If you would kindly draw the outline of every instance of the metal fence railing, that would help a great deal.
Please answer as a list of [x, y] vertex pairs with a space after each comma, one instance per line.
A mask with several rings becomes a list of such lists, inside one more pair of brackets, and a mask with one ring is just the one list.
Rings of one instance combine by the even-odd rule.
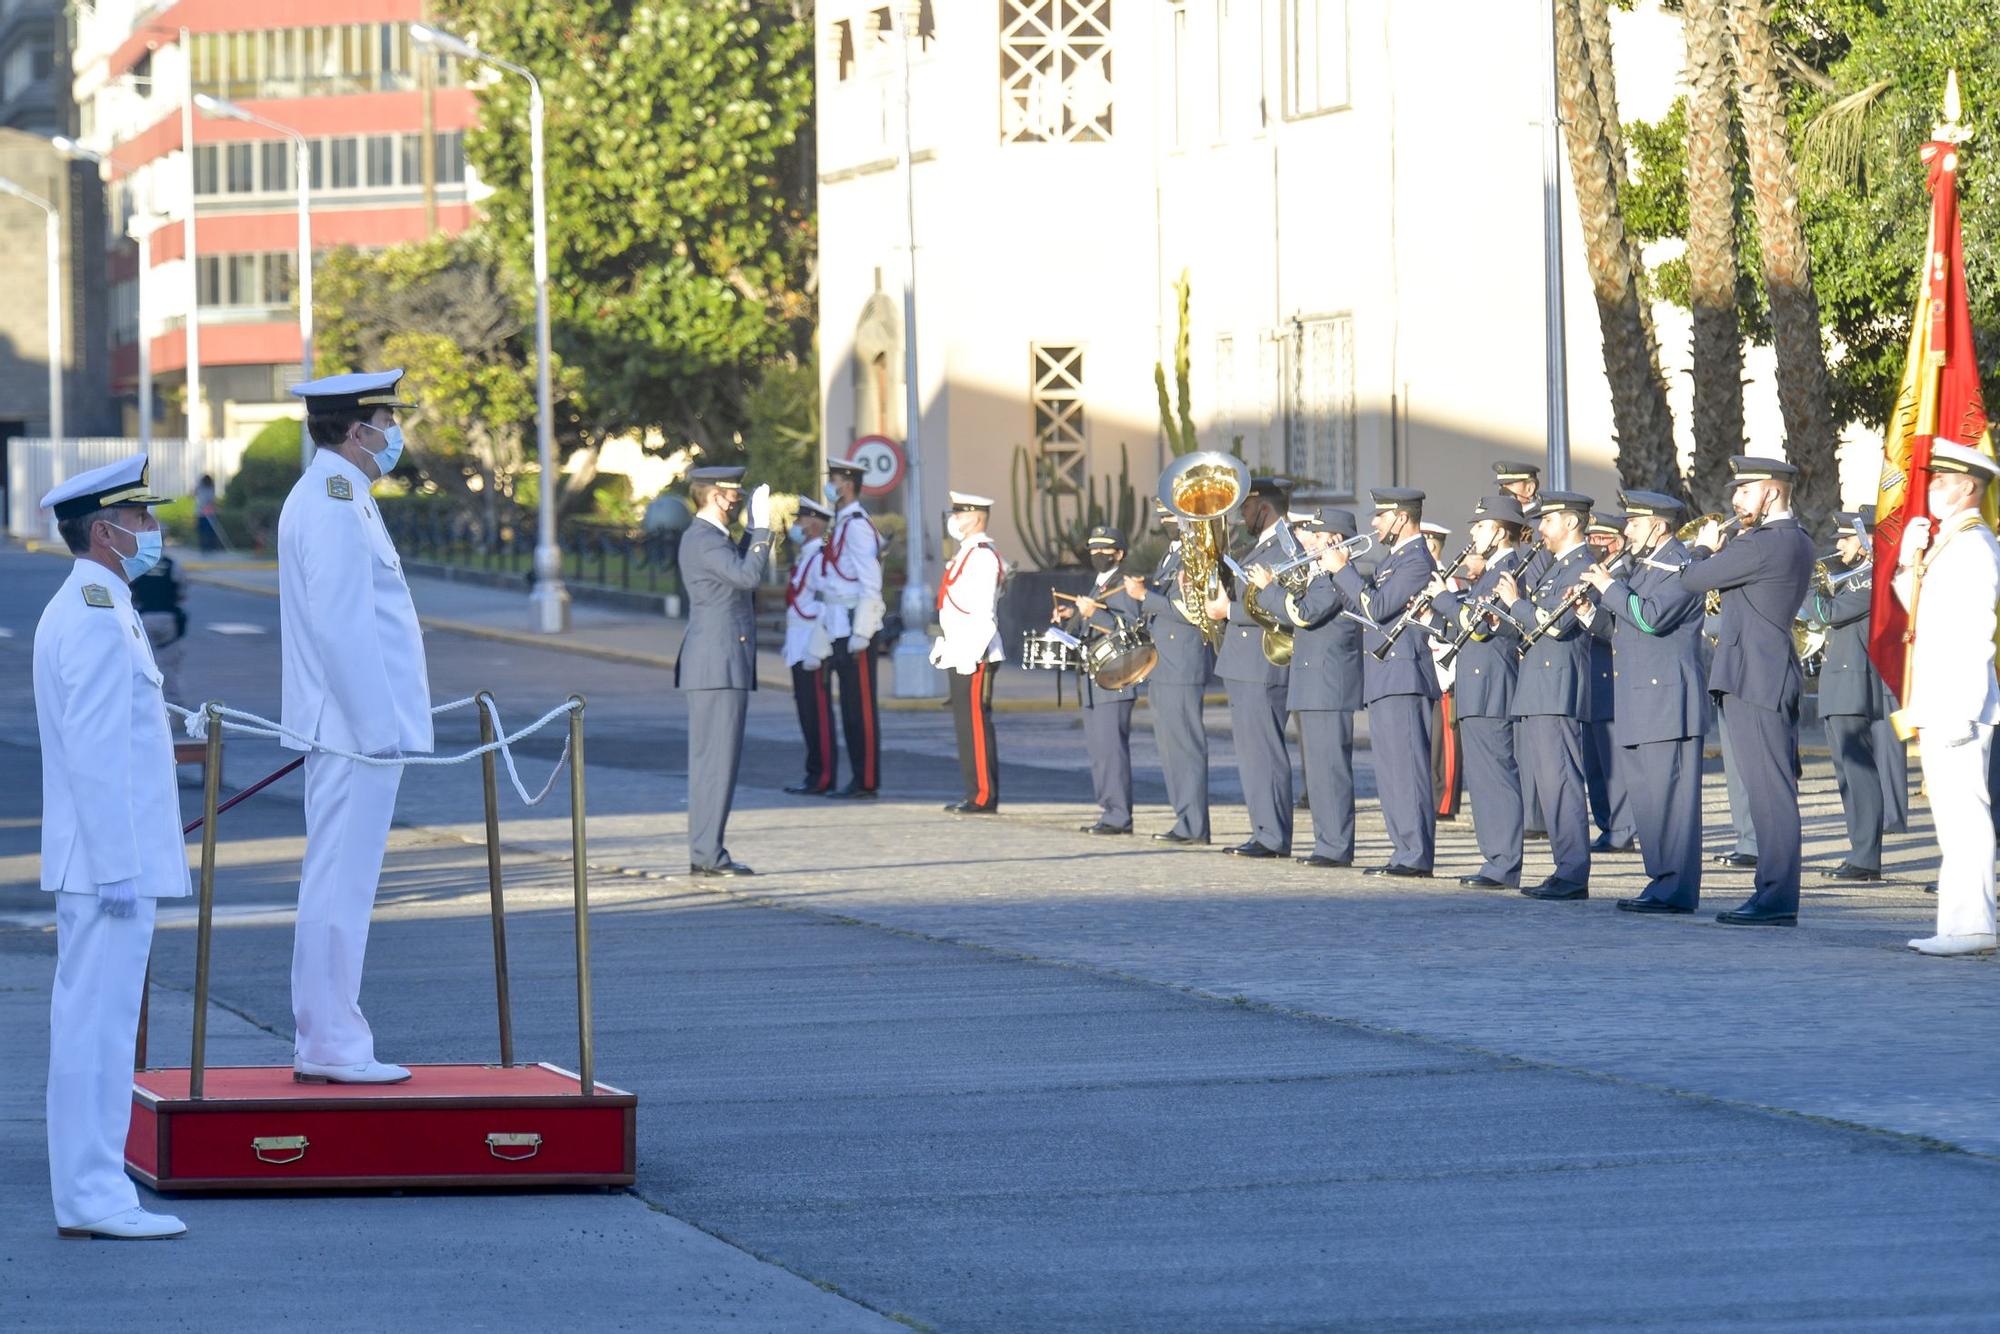
[[[682, 592], [677, 563], [680, 533], [573, 519], [558, 526], [565, 581], [641, 593], [667, 595]], [[490, 537], [477, 517], [455, 512], [384, 512], [385, 523], [405, 559], [531, 579], [536, 533], [532, 515], [501, 523]]]

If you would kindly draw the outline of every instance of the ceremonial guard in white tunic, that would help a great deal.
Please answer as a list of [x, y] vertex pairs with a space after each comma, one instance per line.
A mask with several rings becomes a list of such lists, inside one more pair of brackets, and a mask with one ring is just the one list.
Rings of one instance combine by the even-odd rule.
[[1702, 763], [1708, 708], [1702, 646], [1703, 599], [1682, 586], [1678, 572], [1689, 556], [1673, 535], [1681, 504], [1663, 493], [1634, 491], [1620, 497], [1626, 513], [1624, 561], [1586, 570], [1582, 576], [1597, 596], [1582, 612], [1594, 637], [1611, 645], [1613, 668], [1609, 685], [1616, 697], [1612, 738], [1621, 751], [1616, 770], [1630, 776], [1627, 794], [1649, 883], [1638, 897], [1618, 901], [1620, 911], [1685, 915], [1698, 907], [1702, 867]]
[[124, 1160], [133, 1096], [132, 1072], [157, 900], [191, 893], [163, 683], [128, 585], [160, 559], [163, 539], [148, 506], [166, 502], [148, 492], [144, 454], [74, 476], [41, 498], [76, 561], [37, 624], [33, 656], [33, 684], [42, 764], [41, 889], [55, 894], [57, 961], [51, 1003], [46, 1118], [52, 1196], [59, 1236], [158, 1240], [186, 1231], [179, 1218], [142, 1210]]
[[793, 691], [805, 749], [805, 776], [800, 782], [786, 786], [785, 791], [795, 795], [825, 795], [833, 789], [839, 746], [832, 711], [831, 674], [823, 658], [825, 638], [820, 623], [825, 612], [814, 582], [823, 558], [825, 533], [833, 511], [815, 501], [801, 496], [795, 521], [788, 533], [795, 557], [787, 581], [784, 658], [792, 676]]
[[[1620, 746], [1615, 739], [1614, 649], [1609, 638], [1595, 634], [1590, 637], [1592, 684], [1585, 753], [1586, 790], [1591, 818], [1598, 832], [1592, 844], [1593, 854], [1634, 852], [1635, 828]], [[1598, 569], [1608, 569], [1624, 551], [1626, 514], [1601, 508], [1591, 513], [1585, 537], [1597, 551]]]
[[1987, 770], [1995, 723], [2000, 722], [2000, 688], [1995, 675], [1995, 607], [2000, 601], [2000, 544], [1982, 518], [1981, 503], [1996, 474], [1995, 462], [1976, 449], [1939, 440], [1932, 445], [1928, 507], [1933, 519], [1912, 519], [1903, 536], [1893, 588], [1913, 619], [1914, 644], [1904, 689], [1908, 701], [1897, 717], [1905, 730], [1915, 732], [1940, 849], [1936, 934], [1908, 942], [1911, 948], [1928, 956], [1988, 954], [1996, 949], [1995, 844]]
[[1754, 895], [1738, 908], [1718, 913], [1717, 920], [1730, 925], [1796, 925], [1799, 896], [1801, 829], [1798, 801], [1797, 730], [1803, 675], [1791, 633], [1809, 584], [1814, 555], [1812, 540], [1791, 512], [1791, 486], [1798, 469], [1781, 459], [1733, 455], [1731, 507], [1744, 530], [1732, 539], [1714, 520], [1702, 527], [1679, 578], [1693, 594], [1721, 591], [1721, 618], [1708, 677], [1709, 691], [1721, 707], [1758, 844]]
[[1868, 882], [1879, 880], [1884, 829], [1907, 818], [1907, 750], [1887, 721], [1894, 705], [1868, 651], [1873, 595], [1871, 517], [1859, 512], [1839, 513], [1840, 534], [1832, 561], [1842, 568], [1817, 582], [1812, 596], [1812, 615], [1826, 627], [1824, 655], [1818, 678], [1818, 708], [1841, 795], [1849, 842], [1849, 853], [1839, 865], [1820, 874], [1837, 881]]
[[284, 740], [286, 747], [304, 750], [306, 846], [301, 871], [292, 973], [296, 1079], [304, 1082], [395, 1083], [410, 1078], [407, 1068], [377, 1061], [373, 1035], [359, 1005], [369, 925], [402, 773], [401, 757], [433, 750], [431, 699], [422, 634], [395, 547], [369, 489], [395, 468], [404, 447], [402, 430], [395, 420], [401, 370], [336, 376], [296, 385], [291, 392], [303, 400], [314, 456], [282, 506], [278, 531], [283, 726], [306, 741]]
[[992, 707], [994, 665], [1004, 659], [997, 621], [997, 601], [1006, 566], [985, 532], [993, 502], [990, 498], [953, 491], [946, 533], [960, 545], [941, 578], [937, 602], [940, 633], [929, 654], [932, 665], [947, 673], [965, 791], [964, 799], [943, 808], [954, 814], [991, 814], [999, 807], [999, 775]]
[[[1232, 855], [1265, 859], [1290, 855], [1294, 813], [1292, 767], [1285, 736], [1287, 720], [1287, 668], [1270, 661], [1263, 650], [1264, 628], [1248, 611], [1249, 584], [1239, 577], [1206, 607], [1212, 620], [1227, 622], [1215, 669], [1227, 692], [1239, 777], [1251, 826], [1251, 838], [1225, 850]], [[1240, 518], [1253, 544], [1241, 563], [1276, 568], [1292, 555], [1291, 538], [1284, 525], [1290, 481], [1270, 477], [1254, 479], [1240, 509]]]
[[[1148, 583], [1142, 610], [1159, 656], [1145, 684], [1169, 802], [1176, 816], [1172, 828], [1152, 836], [1158, 842], [1179, 845], [1208, 845], [1210, 838], [1208, 745], [1203, 718], [1203, 696], [1213, 673], [1214, 654], [1201, 630], [1188, 620], [1176, 593], [1182, 567], [1180, 541], [1175, 537]], [[1155, 501], [1156, 512], [1170, 534], [1178, 532], [1178, 521], [1161, 501]]]
[[701, 877], [754, 875], [752, 868], [734, 859], [726, 845], [726, 829], [741, 760], [748, 694], [757, 688], [756, 631], [753, 597], [769, 559], [769, 487], [761, 485], [750, 495], [742, 540], [730, 538], [728, 525], [742, 497], [742, 467], [699, 467], [689, 474], [696, 515], [683, 536], [677, 558], [689, 604], [689, 619], [675, 667], [675, 685], [685, 694], [688, 710], [688, 839], [691, 875]]
[[1519, 662], [1519, 631], [1494, 593], [1501, 575], [1518, 575], [1521, 567], [1520, 541], [1528, 524], [1518, 502], [1510, 494], [1483, 498], [1470, 517], [1469, 534], [1475, 544], [1474, 583], [1464, 592], [1441, 592], [1434, 603], [1449, 631], [1448, 651], [1454, 647], [1455, 694], [1475, 835], [1483, 860], [1479, 871], [1459, 878], [1459, 883], [1476, 888], [1519, 888], [1524, 836], [1524, 810], [1512, 707]]
[[1437, 567], [1419, 530], [1425, 493], [1411, 488], [1374, 488], [1372, 530], [1378, 550], [1385, 552], [1372, 577], [1364, 579], [1350, 562], [1343, 546], [1330, 545], [1319, 561], [1332, 578], [1325, 594], [1316, 580], [1299, 608], [1309, 618], [1325, 613], [1330, 598], [1378, 627], [1364, 630], [1362, 700], [1368, 711], [1380, 806], [1392, 847], [1390, 861], [1363, 874], [1428, 879], [1434, 864], [1436, 808], [1432, 800], [1429, 730], [1432, 704], [1440, 694], [1427, 633], [1412, 622], [1397, 632], [1397, 623], [1431, 584]]
[[880, 727], [877, 688], [877, 639], [887, 610], [883, 594], [882, 539], [860, 500], [865, 473], [859, 463], [835, 461], [828, 464], [829, 490], [835, 512], [813, 588], [823, 606], [821, 652], [837, 679], [851, 775], [848, 785], [829, 789], [827, 796], [870, 801], [877, 798], [880, 763]]
[[1554, 864], [1552, 874], [1537, 885], [1521, 887], [1520, 894], [1543, 900], [1580, 900], [1589, 898], [1591, 842], [1584, 763], [1592, 685], [1590, 638], [1575, 614], [1584, 590], [1581, 574], [1594, 562], [1595, 552], [1583, 536], [1593, 499], [1575, 492], [1541, 492], [1537, 509], [1537, 527], [1547, 559], [1539, 564], [1542, 572], [1525, 583], [1514, 575], [1502, 575], [1495, 590], [1517, 620], [1528, 627], [1513, 699], [1517, 736], [1535, 779]]
[[[1312, 853], [1295, 859], [1302, 865], [1320, 868], [1350, 867], [1355, 850], [1355, 803], [1352, 755], [1354, 716], [1362, 705], [1361, 625], [1341, 613], [1340, 602], [1331, 593], [1331, 577], [1315, 565], [1305, 567], [1309, 579], [1294, 592], [1288, 587], [1283, 602], [1293, 629], [1294, 650], [1288, 671], [1287, 708], [1297, 717], [1314, 840]], [[1314, 557], [1358, 533], [1354, 514], [1327, 505], [1297, 525], [1298, 541]], [[1262, 588], [1272, 580], [1258, 565], [1249, 571]], [[1308, 615], [1303, 603], [1313, 606], [1315, 614]]]
[[[1081, 826], [1079, 831], [1095, 835], [1129, 835], [1132, 831], [1132, 783], [1130, 753], [1131, 719], [1139, 691], [1136, 685], [1115, 689], [1105, 688], [1085, 673], [1082, 684], [1085, 739], [1099, 815], [1093, 824]], [[1086, 643], [1125, 625], [1143, 620], [1144, 581], [1122, 570], [1127, 550], [1124, 535], [1116, 527], [1098, 526], [1088, 534], [1086, 545], [1095, 573], [1091, 591], [1081, 595], [1061, 622], [1068, 633]]]

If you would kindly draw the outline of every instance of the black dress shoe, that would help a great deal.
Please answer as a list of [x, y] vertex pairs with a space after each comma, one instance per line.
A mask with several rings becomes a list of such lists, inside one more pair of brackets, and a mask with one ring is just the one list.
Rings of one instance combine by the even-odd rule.
[[840, 799], [865, 800], [878, 800], [878, 792], [874, 789], [864, 788], [851, 784], [844, 788], [829, 791], [825, 793], [829, 798]]
[[1612, 841], [1609, 835], [1601, 835], [1591, 843], [1590, 850], [1594, 853], [1621, 854], [1636, 852], [1636, 843], [1630, 842], [1619, 843]]
[[1130, 826], [1119, 827], [1102, 822], [1092, 824], [1079, 827], [1079, 832], [1095, 835], [1129, 835], [1133, 832]]
[[1524, 839], [1530, 841], [1535, 841], [1540, 840], [1545, 842], [1548, 838], [1548, 834], [1546, 830], [1534, 829], [1524, 830]]
[[1343, 868], [1351, 866], [1351, 859], [1338, 859], [1330, 858], [1317, 854], [1304, 857], [1295, 858], [1296, 863], [1300, 865], [1318, 868]]
[[1721, 923], [1735, 925], [1797, 926], [1797, 912], [1784, 913], [1742, 908], [1724, 911], [1717, 914], [1716, 920]]
[[1481, 874], [1458, 876], [1458, 883], [1465, 887], [1484, 888], [1504, 888], [1508, 887], [1505, 883]]
[[1855, 882], [1875, 882], [1881, 879], [1879, 868], [1859, 867], [1847, 863], [1843, 863], [1835, 868], [1821, 871], [1822, 876], [1831, 880]]
[[948, 813], [967, 815], [983, 815], [997, 813], [997, 805], [983, 807], [970, 802], [962, 801], [945, 805], [942, 809]]
[[1280, 853], [1254, 840], [1225, 849], [1227, 854], [1246, 858], [1267, 859], [1280, 857]]
[[1431, 878], [1433, 873], [1427, 869], [1392, 863], [1388, 865], [1366, 868], [1363, 874], [1368, 876], [1402, 878]]
[[1754, 869], [1758, 864], [1758, 858], [1751, 855], [1732, 852], [1717, 855], [1712, 860], [1715, 864], [1743, 869]]
[[1200, 841], [1172, 830], [1152, 834], [1152, 839], [1156, 842], [1178, 845], [1189, 845]]
[[690, 865], [690, 875], [697, 878], [736, 877], [751, 876], [755, 874], [751, 867], [726, 857], [719, 865], [708, 867]]
[[787, 786], [782, 791], [794, 795], [830, 795], [830, 788], [805, 781]]
[[1639, 897], [1619, 900], [1616, 905], [1618, 910], [1638, 914], [1690, 914], [1695, 910], [1690, 907], [1683, 907], [1641, 896]]
[[1523, 888], [1518, 892], [1524, 896], [1547, 901], [1562, 901], [1585, 900], [1590, 897], [1587, 883], [1570, 881], [1552, 876], [1537, 885]]

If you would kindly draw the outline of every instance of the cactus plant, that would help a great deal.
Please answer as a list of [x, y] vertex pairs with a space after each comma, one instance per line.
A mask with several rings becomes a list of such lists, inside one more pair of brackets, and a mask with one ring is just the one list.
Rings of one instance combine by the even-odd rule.
[[1190, 400], [1190, 301], [1191, 285], [1189, 271], [1184, 268], [1174, 286], [1177, 302], [1177, 331], [1174, 354], [1174, 400], [1170, 401], [1165, 367], [1156, 361], [1155, 382], [1161, 427], [1172, 454], [1178, 457], [1201, 449], [1192, 418]]
[[1084, 564], [1087, 556], [1086, 542], [1090, 529], [1107, 523], [1118, 527], [1130, 541], [1135, 539], [1141, 514], [1137, 490], [1131, 482], [1128, 445], [1121, 443], [1119, 473], [1100, 478], [1088, 477], [1085, 492], [1056, 490], [1050, 465], [1023, 446], [1015, 447], [1011, 483], [1011, 494], [1016, 527], [1029, 558], [1041, 569]]

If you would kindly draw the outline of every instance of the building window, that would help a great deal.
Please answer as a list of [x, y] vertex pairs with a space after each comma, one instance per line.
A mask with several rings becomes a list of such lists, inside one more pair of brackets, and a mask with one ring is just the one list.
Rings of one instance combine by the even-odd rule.
[[1345, 108], [1349, 104], [1346, 0], [1281, 0], [1283, 17], [1282, 36], [1285, 78], [1285, 114], [1289, 117], [1302, 117]]
[[357, 188], [361, 185], [359, 143], [357, 138], [338, 138], [329, 141], [329, 156], [328, 187], [335, 190]]
[[300, 97], [416, 89], [418, 59], [434, 59], [439, 86], [455, 86], [463, 81], [459, 59], [414, 50], [405, 24], [372, 23], [302, 28], [275, 28], [250, 32], [190, 34], [188, 55], [196, 91], [237, 99]]
[[219, 152], [215, 145], [198, 145], [194, 151], [194, 172], [195, 190], [198, 195], [213, 195], [219, 193]]
[[1287, 414], [1286, 469], [1311, 494], [1338, 499], [1350, 499], [1354, 491], [1356, 429], [1354, 347], [1351, 317], [1342, 316], [1299, 321], [1295, 326], [1290, 401]]
[[[423, 135], [417, 134], [315, 138], [307, 141], [314, 192], [361, 190], [412, 190], [421, 186]], [[198, 146], [195, 151], [196, 193], [201, 196], [248, 194], [278, 195], [294, 191], [295, 147], [289, 140]], [[462, 130], [435, 136], [438, 182], [442, 185], [462, 185], [465, 179]]]
[[261, 188], [266, 192], [288, 191], [296, 187], [291, 169], [294, 155], [293, 144], [288, 141], [273, 141], [258, 144], [259, 164], [261, 175]]
[[368, 137], [366, 144], [366, 184], [371, 187], [389, 187], [396, 183], [395, 171], [397, 163], [396, 138], [391, 135], [377, 135]]
[[403, 185], [422, 185], [422, 155], [423, 141], [421, 135], [402, 135], [399, 140], [400, 172]]
[[199, 256], [196, 263], [197, 299], [203, 308], [249, 310], [252, 320], [275, 314], [271, 308], [287, 306], [295, 300], [297, 258], [292, 251]]
[[438, 184], [462, 184], [466, 177], [466, 168], [463, 131], [451, 131], [435, 135], [435, 173]]
[[231, 194], [256, 193], [255, 165], [257, 145], [246, 143], [226, 145], [224, 149], [224, 171], [223, 192]]
[[1037, 344], [1031, 345], [1031, 395], [1033, 431], [1045, 487], [1058, 495], [1084, 491], [1086, 483], [1088, 439], [1084, 392], [1083, 346], [1076, 344]]
[[1002, 99], [1002, 138], [1004, 143], [1077, 143], [1109, 141], [1112, 131], [1111, 0], [1001, 0], [1000, 68]]

